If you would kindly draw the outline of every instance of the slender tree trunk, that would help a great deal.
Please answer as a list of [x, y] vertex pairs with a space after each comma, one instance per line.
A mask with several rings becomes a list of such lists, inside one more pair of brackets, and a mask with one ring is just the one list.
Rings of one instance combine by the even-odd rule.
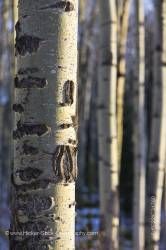
[[[78, 179], [79, 189], [83, 190], [86, 186], [85, 179], [85, 172], [86, 172], [85, 168], [87, 164], [86, 160], [87, 144], [88, 144], [87, 137], [87, 131], [89, 119], [90, 109], [91, 87], [92, 83], [90, 73], [93, 64], [91, 59], [92, 57], [92, 51], [94, 35], [93, 33], [94, 25], [94, 20], [96, 9], [96, 0], [83, 1], [80, 4], [80, 22], [82, 21], [80, 33], [80, 52], [79, 59], [80, 59], [79, 63], [80, 67], [79, 74], [79, 83], [80, 81], [79, 88], [79, 121], [80, 127], [79, 132], [79, 151], [78, 155], [79, 169], [79, 175]], [[86, 8], [86, 15], [84, 14], [84, 20], [83, 17], [83, 8], [84, 6], [84, 12]]]
[[[106, 206], [106, 237], [108, 240], [108, 245], [105, 239], [105, 249], [113, 249], [111, 250], [119, 249], [119, 193], [118, 186], [119, 182], [118, 171], [117, 137], [116, 104], [116, 98], [117, 76], [117, 16], [116, 1], [110, 0], [105, 0], [100, 2], [100, 11], [101, 15], [100, 19], [101, 31], [101, 36], [100, 55], [101, 59], [100, 66], [100, 74], [99, 83], [102, 87], [100, 88], [105, 88], [105, 101], [106, 113], [105, 118], [108, 123], [108, 127], [106, 129], [106, 149], [103, 149], [105, 152], [104, 158], [105, 164], [104, 163], [105, 170], [103, 169], [103, 181], [101, 180], [102, 183], [106, 182], [107, 187], [107, 191], [105, 192]], [[101, 163], [101, 168], [103, 165]], [[107, 177], [108, 177], [109, 175], [109, 181]]]
[[[11, 236], [10, 249], [29, 249], [32, 247], [38, 249], [71, 250], [75, 249], [74, 237], [75, 233], [75, 181], [77, 173], [76, 158], [77, 151], [76, 110], [77, 88], [77, 34], [78, 0], [64, 1], [58, 1], [52, 0], [48, 3], [42, 0], [35, 1], [31, 0], [21, 0], [18, 5], [19, 13], [19, 18], [16, 24], [16, 38], [17, 74], [15, 78], [15, 98], [13, 108], [15, 112], [15, 121], [13, 134], [14, 142], [14, 168], [12, 172], [13, 189], [12, 196], [12, 218], [11, 231], [18, 232], [28, 232], [17, 236]], [[31, 231], [33, 235], [29, 235]]]
[[[108, 168], [106, 165], [106, 139], [108, 128], [108, 127], [105, 121], [106, 115], [106, 105], [105, 101], [106, 93], [106, 87], [103, 79], [104, 77], [104, 72], [102, 64], [102, 59], [103, 59], [100, 55], [99, 59], [98, 74], [97, 95], [97, 119], [98, 127], [97, 125], [98, 141], [98, 156], [99, 162], [98, 160], [99, 174], [99, 188], [100, 208], [100, 220], [101, 218], [100, 229], [102, 234], [102, 241], [104, 240], [105, 242], [105, 237], [103, 237], [105, 235], [106, 225], [107, 207], [106, 205], [107, 201], [107, 197], [109, 194], [109, 175]], [[102, 54], [102, 49], [101, 51], [101, 56]], [[103, 88], [103, 84], [104, 82], [104, 86]]]
[[164, 188], [164, 226], [163, 230], [164, 234], [163, 232], [163, 237], [164, 241], [163, 239], [163, 245], [165, 245], [166, 233], [166, 167], [165, 169], [165, 173]]
[[2, 17], [1, 22], [2, 31], [1, 35], [2, 39], [1, 46], [2, 51], [1, 55], [0, 68], [0, 108], [1, 113], [0, 122], [0, 160], [0, 179], [1, 177], [0, 183], [1, 187], [0, 194], [0, 216], [5, 223], [0, 224], [0, 233], [7, 241], [8, 238], [5, 232], [9, 227], [8, 223], [9, 213], [8, 205], [9, 197], [9, 186], [10, 156], [10, 148], [11, 140], [10, 136], [11, 126], [11, 118], [10, 120], [11, 111], [10, 107], [11, 107], [10, 103], [11, 85], [12, 87], [11, 80], [11, 70], [10, 72], [11, 67], [10, 62], [11, 64], [11, 41], [12, 33], [8, 25], [9, 21], [11, 21], [11, 2], [8, 0], [4, 0], [1, 6], [2, 10]]
[[143, 0], [137, 0], [135, 4], [136, 16], [136, 61], [137, 59], [136, 65], [136, 69], [137, 91], [138, 95], [137, 96], [137, 101], [136, 122], [137, 126], [135, 128], [135, 134], [136, 138], [135, 145], [134, 182], [134, 241], [134, 250], [144, 250], [145, 225], [145, 180], [146, 158], [146, 147], [145, 124], [145, 51], [144, 16], [144, 4]]
[[[151, 208], [150, 219], [151, 227], [150, 238], [150, 242], [149, 249], [153, 250], [157, 250], [159, 249], [160, 241], [160, 234], [161, 222], [160, 218], [161, 214], [161, 205], [163, 188], [164, 180], [165, 164], [166, 142], [166, 129], [165, 125], [166, 121], [166, 85], [165, 81], [166, 77], [166, 0], [164, 0], [161, 2], [162, 27], [162, 44], [161, 67], [161, 96], [162, 102], [161, 109], [161, 113], [160, 136], [160, 142], [158, 150], [158, 160], [154, 163], [156, 163], [155, 167], [156, 171], [154, 176], [154, 168], [149, 169], [149, 172], [152, 171], [152, 173], [150, 173], [151, 181], [153, 185], [151, 187]], [[158, 131], [155, 132], [158, 133]]]
[[126, 53], [126, 47], [128, 30], [129, 20], [130, 9], [131, 1], [129, 0], [124, 0], [122, 5], [120, 3], [118, 7], [119, 11], [118, 12], [120, 16], [119, 15], [119, 20], [118, 27], [119, 25], [118, 32], [119, 30], [118, 39], [118, 61], [117, 82], [117, 125], [118, 145], [118, 155], [119, 165], [120, 167], [121, 161], [122, 152], [123, 136], [123, 119], [124, 99], [125, 86], [126, 74], [126, 57], [125, 59]]
[[150, 250], [151, 246], [150, 241], [151, 237], [151, 233], [152, 223], [151, 213], [153, 213], [153, 210], [154, 198], [152, 194], [155, 183], [156, 173], [157, 167], [159, 160], [158, 150], [160, 142], [160, 137], [159, 135], [161, 119], [161, 61], [162, 39], [162, 29], [161, 24], [162, 26], [161, 17], [161, 2], [160, 0], [155, 2], [155, 18], [154, 41], [154, 49], [153, 64], [154, 68], [153, 72], [153, 76], [152, 99], [152, 105], [151, 120], [150, 141], [149, 145], [148, 168], [147, 191], [147, 201], [148, 199], [147, 206], [146, 216], [147, 220], [146, 237], [146, 243]]

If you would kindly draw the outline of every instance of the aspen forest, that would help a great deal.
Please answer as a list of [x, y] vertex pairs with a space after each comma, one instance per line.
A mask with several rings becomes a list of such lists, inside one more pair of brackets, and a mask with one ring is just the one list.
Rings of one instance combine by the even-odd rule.
[[166, 250], [166, 0], [15, 0], [0, 0], [0, 250]]

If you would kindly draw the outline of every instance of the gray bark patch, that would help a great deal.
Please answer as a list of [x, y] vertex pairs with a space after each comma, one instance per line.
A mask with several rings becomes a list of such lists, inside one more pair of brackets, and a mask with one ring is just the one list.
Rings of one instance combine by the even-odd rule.
[[29, 76], [21, 79], [21, 81], [16, 75], [15, 80], [15, 87], [18, 88], [44, 88], [47, 84], [47, 80], [45, 78], [35, 77]]
[[25, 68], [20, 68], [18, 71], [18, 75], [31, 74], [33, 74], [39, 72], [39, 69], [37, 67], [27, 68], [29, 67]]
[[113, 57], [112, 52], [109, 52], [105, 57], [105, 58], [102, 63], [103, 66], [108, 66], [112, 65], [112, 63]]
[[[50, 249], [49, 246], [50, 245], [49, 242], [47, 243], [40, 242], [40, 243], [36, 243], [32, 238], [31, 236], [29, 241], [25, 240], [20, 242], [18, 241], [14, 241], [12, 244], [12, 250], [24, 250], [22, 249], [27, 250], [48, 250]], [[12, 237], [14, 237], [13, 235]], [[39, 242], [39, 240], [37, 241]], [[32, 245], [33, 243], [33, 247]]]
[[28, 167], [29, 168], [27, 168], [23, 170], [19, 170], [17, 171], [21, 180], [26, 182], [29, 181], [34, 180], [32, 179], [37, 179], [42, 173], [42, 171], [40, 169]]
[[24, 142], [23, 147], [23, 154], [28, 155], [34, 155], [38, 154], [39, 150], [37, 148], [27, 144], [28, 143]]
[[53, 206], [53, 201], [51, 197], [46, 197], [39, 195], [20, 195], [18, 198], [17, 205], [17, 209], [22, 210], [24, 213], [25, 214], [30, 217], [32, 216], [39, 215], [37, 214], [48, 210], [50, 210]]
[[23, 137], [23, 136], [30, 135], [34, 135], [41, 136], [47, 133], [48, 129], [48, 127], [44, 124], [23, 124], [19, 121], [17, 124], [17, 128], [14, 132], [13, 130], [13, 138], [15, 139], [19, 139]]
[[17, 194], [22, 193], [26, 193], [26, 192], [40, 189], [44, 189], [48, 188], [49, 184], [51, 183], [50, 180], [45, 179], [41, 180], [37, 180], [33, 181], [32, 182], [28, 184], [28, 183], [20, 185], [17, 185], [15, 182], [13, 174], [11, 176], [11, 181], [13, 185], [14, 187], [15, 185], [16, 191], [19, 193]]

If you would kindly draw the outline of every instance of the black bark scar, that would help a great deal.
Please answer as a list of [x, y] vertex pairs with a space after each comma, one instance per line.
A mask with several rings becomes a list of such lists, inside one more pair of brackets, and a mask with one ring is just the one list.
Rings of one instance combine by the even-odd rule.
[[44, 88], [47, 84], [47, 80], [45, 78], [35, 77], [30, 76], [26, 77], [25, 77], [20, 80], [18, 76], [16, 76], [15, 79], [15, 88]]
[[40, 8], [40, 10], [55, 9], [59, 9], [65, 11], [65, 12], [69, 12], [74, 10], [74, 5], [69, 1], [58, 1], [58, 2], [54, 4], [48, 5], [42, 8]]
[[77, 164], [76, 160], [77, 148], [75, 147], [60, 145], [56, 148], [55, 152], [52, 157], [53, 169], [56, 176], [57, 177], [62, 181], [67, 182], [71, 182], [76, 180], [77, 176]]
[[13, 138], [16, 139], [20, 139], [25, 136], [28, 135], [34, 135], [41, 136], [47, 133], [48, 129], [48, 127], [44, 124], [24, 124], [24, 123], [22, 124], [19, 120], [17, 124], [17, 128], [14, 132], [13, 130]]

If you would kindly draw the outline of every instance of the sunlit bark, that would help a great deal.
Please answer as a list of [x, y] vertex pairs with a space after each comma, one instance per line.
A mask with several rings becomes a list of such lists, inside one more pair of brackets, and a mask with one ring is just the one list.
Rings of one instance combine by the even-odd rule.
[[32, 235], [23, 234], [19, 236], [14, 235], [10, 237], [10, 249], [29, 249], [33, 246], [34, 249], [50, 249], [54, 250], [75, 249], [75, 181], [77, 174], [77, 119], [76, 115], [77, 83], [77, 34], [78, 0], [64, 1], [58, 1], [52, 0], [48, 2], [41, 0], [36, 1], [30, 0], [21, 0], [18, 6], [18, 20], [16, 24], [16, 39], [15, 43], [17, 62], [15, 81], [15, 95], [13, 109], [15, 113], [13, 137], [14, 141], [14, 167], [12, 171], [12, 180], [13, 184], [12, 197], [12, 216], [11, 231], [18, 232], [32, 232]]

